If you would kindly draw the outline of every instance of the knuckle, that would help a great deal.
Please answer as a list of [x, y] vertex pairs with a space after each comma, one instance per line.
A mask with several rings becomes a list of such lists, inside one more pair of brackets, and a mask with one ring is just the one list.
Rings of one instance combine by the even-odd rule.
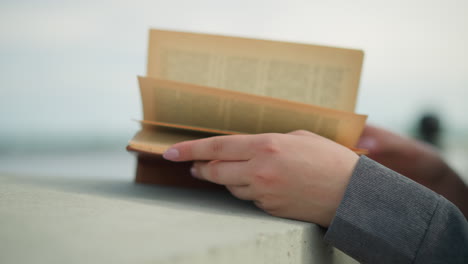
[[280, 152], [280, 147], [278, 138], [281, 135], [272, 133], [273, 134], [265, 134], [257, 144], [257, 148], [262, 152], [270, 154], [275, 154]]
[[288, 133], [292, 135], [303, 136], [310, 136], [315, 137], [318, 135], [316, 134], [306, 130], [302, 130], [303, 129], [299, 130], [296, 130], [292, 132]]
[[215, 182], [219, 181], [220, 177], [218, 162], [216, 159], [215, 161], [211, 161], [206, 164], [207, 173], [206, 178], [211, 181]]
[[256, 171], [253, 175], [253, 180], [254, 184], [261, 185], [268, 185], [267, 182], [268, 184], [271, 180], [271, 176], [263, 171]]
[[310, 133], [311, 132], [301, 129], [300, 130], [296, 130], [291, 133], [291, 134], [300, 135], [309, 135]]
[[214, 137], [209, 146], [209, 150], [213, 153], [218, 154], [216, 153], [221, 153], [223, 149], [223, 144], [221, 139], [217, 137]]
[[272, 166], [264, 166], [259, 168], [255, 169], [252, 175], [252, 183], [255, 185], [263, 187], [271, 187], [275, 185], [278, 181], [277, 177], [275, 176], [275, 172]]

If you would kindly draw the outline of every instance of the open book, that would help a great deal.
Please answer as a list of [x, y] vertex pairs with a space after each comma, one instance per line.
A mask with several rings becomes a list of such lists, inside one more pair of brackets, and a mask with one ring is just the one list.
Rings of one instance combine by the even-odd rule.
[[[143, 107], [143, 120], [140, 121], [141, 129], [129, 143], [128, 149], [139, 153], [139, 161], [137, 171], [137, 181], [154, 182], [154, 177], [163, 174], [174, 174], [161, 177], [177, 178], [175, 170], [188, 165], [174, 165], [161, 159], [160, 155], [173, 144], [182, 141], [217, 135], [265, 133], [272, 132], [285, 133], [300, 129], [311, 131], [352, 149], [359, 153], [355, 146], [365, 125], [366, 116], [353, 113], [355, 106], [363, 57], [363, 51], [293, 43], [157, 30], [151, 30], [150, 35], [147, 77], [138, 77]], [[188, 166], [183, 174], [188, 174]], [[153, 169], [144, 170], [145, 166]], [[172, 184], [166, 180], [162, 182]]]

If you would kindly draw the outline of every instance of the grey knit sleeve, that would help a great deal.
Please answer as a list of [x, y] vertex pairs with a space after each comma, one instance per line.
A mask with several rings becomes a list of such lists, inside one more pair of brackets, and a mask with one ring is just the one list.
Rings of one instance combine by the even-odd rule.
[[362, 155], [354, 171], [342, 201], [332, 222], [326, 233], [325, 238], [328, 242], [357, 260], [364, 263], [468, 263], [468, 223], [462, 213], [450, 202], [441, 196], [421, 185], [389, 169]]

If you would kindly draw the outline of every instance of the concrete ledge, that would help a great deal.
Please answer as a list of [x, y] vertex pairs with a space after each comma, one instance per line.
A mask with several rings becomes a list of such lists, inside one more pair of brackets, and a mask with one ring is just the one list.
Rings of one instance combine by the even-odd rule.
[[221, 191], [211, 192], [164, 187], [138, 185], [123, 179], [95, 179], [88, 177], [28, 176], [0, 173], [0, 263], [7, 263], [346, 263], [355, 261], [322, 243], [323, 230], [312, 224], [269, 216], [248, 202], [240, 201]]

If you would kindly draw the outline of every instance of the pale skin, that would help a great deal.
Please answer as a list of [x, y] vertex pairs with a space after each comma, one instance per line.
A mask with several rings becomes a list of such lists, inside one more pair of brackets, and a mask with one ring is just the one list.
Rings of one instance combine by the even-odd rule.
[[276, 216], [301, 220], [316, 223], [325, 227], [329, 225], [342, 198], [358, 158], [354, 152], [334, 142], [309, 132], [303, 131], [297, 131], [287, 134], [271, 134], [220, 136], [175, 144], [165, 153], [164, 157], [173, 161], [195, 161], [192, 171], [194, 176], [201, 179], [224, 185], [235, 196], [241, 199], [254, 201], [257, 206], [268, 213]]
[[[285, 134], [274, 133], [253, 135], [241, 135], [221, 136], [177, 143], [164, 153], [165, 158], [172, 161], [195, 161], [191, 170], [193, 177], [223, 185], [235, 196], [240, 199], [253, 201], [259, 207], [271, 215], [316, 223], [325, 227], [329, 226], [343, 197], [359, 157], [349, 149], [323, 137], [306, 131], [297, 131]], [[392, 155], [384, 155], [394, 145], [404, 153], [406, 148], [415, 148], [402, 138], [383, 130], [368, 126], [363, 135], [361, 143], [369, 146], [370, 158], [379, 158], [384, 165], [400, 164], [394, 161], [404, 162], [405, 158], [391, 160]], [[424, 159], [434, 164], [442, 174], [447, 172], [444, 167], [448, 167], [438, 156], [434, 159], [432, 149], [417, 148], [416, 154], [423, 156], [419, 162], [424, 163]], [[438, 177], [430, 175], [424, 176], [425, 170], [423, 165], [414, 169], [413, 177], [421, 183], [446, 182], [441, 180], [435, 181]], [[465, 184], [456, 196], [458, 200], [468, 198]], [[460, 179], [455, 175], [439, 177]], [[381, 143], [390, 140], [388, 145]], [[449, 179], [449, 185], [455, 182]], [[434, 160], [441, 160], [440, 164]], [[412, 161], [407, 159], [407, 163]]]

